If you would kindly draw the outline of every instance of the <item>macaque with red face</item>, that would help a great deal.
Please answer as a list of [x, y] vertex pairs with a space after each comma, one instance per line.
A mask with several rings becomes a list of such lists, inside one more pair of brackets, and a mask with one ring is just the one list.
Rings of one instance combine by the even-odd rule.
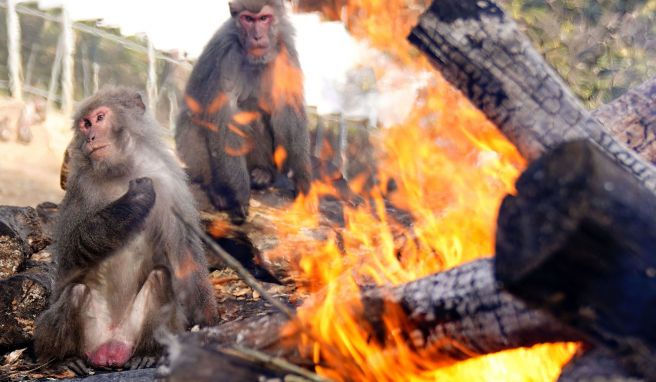
[[198, 217], [181, 168], [163, 140], [164, 131], [147, 111], [139, 93], [127, 88], [106, 88], [83, 102], [75, 116], [74, 137], [67, 150], [70, 158], [66, 192], [55, 228], [55, 256], [57, 269], [50, 307], [38, 318], [35, 329], [35, 350], [41, 360], [68, 360], [70, 368], [81, 374], [89, 370], [87, 366], [105, 368], [142, 367], [151, 365], [160, 348], [152, 334], [159, 326], [175, 333], [195, 324], [212, 324], [216, 319], [216, 304], [209, 280], [202, 245], [172, 213], [173, 208], [189, 223], [198, 224]]
[[293, 28], [287, 18], [283, 0], [234, 0], [229, 2], [231, 17], [215, 34], [196, 63], [187, 85], [185, 99], [177, 122], [176, 147], [181, 158], [186, 165], [192, 181], [200, 183], [216, 209], [228, 211], [235, 222], [241, 222], [246, 218], [251, 190], [266, 188], [284, 178], [290, 177], [296, 192], [307, 193], [310, 187], [311, 169], [309, 150], [310, 143], [304, 106], [303, 78], [293, 40]]

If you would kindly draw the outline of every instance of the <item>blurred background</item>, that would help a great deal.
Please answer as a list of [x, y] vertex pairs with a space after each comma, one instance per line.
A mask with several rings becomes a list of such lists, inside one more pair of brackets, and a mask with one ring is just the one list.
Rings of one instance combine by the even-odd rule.
[[[52, 0], [30, 1], [0, 0], [0, 204], [33, 205], [46, 200], [59, 202], [63, 194], [59, 187], [59, 169], [64, 149], [70, 137], [70, 113], [76, 103], [105, 85], [130, 85], [142, 90], [161, 125], [168, 129], [175, 130], [175, 117], [185, 84], [194, 62], [213, 33], [228, 17], [227, 1], [151, 1]], [[359, 150], [372, 132], [402, 122], [410, 111], [423, 87], [433, 74], [406, 69], [406, 63], [386, 51], [386, 45], [405, 40], [405, 35], [382, 35], [383, 43], [362, 38], [362, 9], [358, 9], [359, 0], [295, 0], [288, 3], [297, 32], [297, 45], [305, 75], [306, 100], [313, 134], [330, 140], [338, 150], [335, 161], [348, 176], [358, 172], [363, 162], [368, 162], [366, 150]], [[538, 49], [584, 102], [592, 109], [611, 100], [656, 73], [656, 0], [499, 0], [505, 9], [516, 19]], [[418, 15], [430, 2], [426, 0], [404, 0], [406, 13]], [[350, 144], [359, 157], [349, 154]]]

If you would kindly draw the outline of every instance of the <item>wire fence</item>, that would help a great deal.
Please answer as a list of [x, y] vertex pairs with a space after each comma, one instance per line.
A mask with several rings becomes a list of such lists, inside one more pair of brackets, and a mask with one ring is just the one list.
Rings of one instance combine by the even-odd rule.
[[47, 100], [48, 110], [57, 109], [67, 115], [71, 113], [74, 103], [92, 94], [104, 85], [129, 84], [144, 91], [150, 106], [160, 122], [173, 128], [175, 114], [191, 65], [180, 52], [158, 52], [146, 36], [122, 36], [116, 28], [99, 26], [97, 20], [71, 22], [65, 8], [39, 9], [36, 3], [17, 4], [16, 0], [0, 0], [0, 19], [7, 21], [7, 27], [0, 30], [0, 44], [6, 41], [6, 48], [0, 50], [0, 90], [16, 100], [37, 97]]

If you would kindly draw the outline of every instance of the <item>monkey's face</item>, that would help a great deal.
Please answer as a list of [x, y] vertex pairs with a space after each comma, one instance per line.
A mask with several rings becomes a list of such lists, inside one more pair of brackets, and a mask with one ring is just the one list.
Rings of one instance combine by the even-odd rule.
[[78, 131], [82, 138], [82, 153], [93, 162], [103, 161], [112, 158], [116, 150], [113, 143], [112, 134], [112, 126], [113, 116], [112, 111], [109, 107], [101, 106], [84, 115], [78, 122]]
[[239, 12], [237, 16], [239, 26], [242, 32], [242, 43], [250, 61], [255, 63], [260, 62], [267, 63], [275, 53], [276, 27], [276, 19], [274, 9], [269, 5], [265, 5], [257, 13], [246, 10]]

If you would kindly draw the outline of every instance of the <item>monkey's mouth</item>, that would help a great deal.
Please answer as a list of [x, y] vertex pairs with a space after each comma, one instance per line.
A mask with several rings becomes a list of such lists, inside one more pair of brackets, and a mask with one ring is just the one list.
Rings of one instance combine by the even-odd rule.
[[268, 47], [253, 47], [248, 52], [250, 56], [255, 57], [261, 57], [265, 55], [268, 51]]
[[109, 146], [109, 144], [105, 144], [107, 145], [103, 145], [95, 147], [94, 147], [90, 150], [88, 155], [91, 156], [97, 156], [101, 154], [95, 154], [101, 151]]

